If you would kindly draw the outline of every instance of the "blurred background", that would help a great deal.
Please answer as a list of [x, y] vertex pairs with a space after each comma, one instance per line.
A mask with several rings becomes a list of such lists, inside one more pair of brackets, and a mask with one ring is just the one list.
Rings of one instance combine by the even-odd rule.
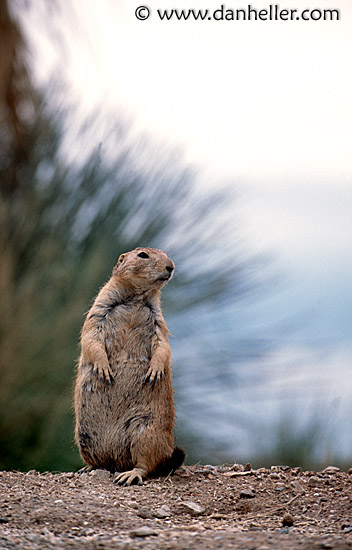
[[[0, 443], [0, 469], [72, 470], [82, 465], [73, 440], [72, 392], [80, 331], [85, 314], [99, 288], [108, 279], [119, 254], [140, 245], [164, 249], [176, 263], [176, 275], [163, 292], [164, 313], [171, 333], [176, 409], [176, 442], [186, 449], [188, 463], [252, 462], [253, 466], [281, 464], [318, 468], [331, 464], [352, 466], [352, 297], [351, 288], [352, 254], [352, 74], [350, 70], [352, 6], [348, 0], [295, 1], [295, 8], [339, 8], [340, 21], [160, 21], [155, 10], [170, 8], [218, 9], [195, 0], [190, 7], [178, 0], [148, 1], [152, 17], [142, 22], [134, 17], [138, 3], [127, 0], [1, 0], [0, 5]], [[268, 7], [256, 0], [252, 7]]]

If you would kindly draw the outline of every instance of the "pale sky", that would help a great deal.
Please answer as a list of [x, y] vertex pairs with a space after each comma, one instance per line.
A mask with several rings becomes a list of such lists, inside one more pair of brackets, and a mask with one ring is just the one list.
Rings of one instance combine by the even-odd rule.
[[[147, 21], [138, 21], [134, 14], [138, 2], [125, 1], [97, 2], [93, 1], [84, 2], [84, 13], [80, 1], [72, 2], [88, 31], [90, 42], [85, 64], [77, 51], [72, 53], [72, 68], [76, 86], [83, 86], [88, 96], [104, 99], [135, 114], [140, 126], [175, 143], [185, 144], [190, 159], [204, 165], [218, 175], [275, 180], [290, 177], [338, 178], [344, 182], [351, 179], [352, 77], [351, 65], [352, 45], [352, 4], [348, 1], [337, 0], [336, 4], [340, 9], [341, 21], [246, 22], [224, 21], [160, 21], [155, 15], [157, 8], [206, 8], [205, 2], [153, 1], [147, 3], [153, 13]], [[289, 4], [301, 8], [318, 5], [321, 9], [331, 7], [331, 0], [315, 2], [298, 0]], [[207, 5], [214, 8], [220, 5], [211, 0]], [[253, 6], [264, 7], [265, 2], [253, 2]], [[242, 5], [236, 0], [236, 8]]]
[[[273, 181], [288, 177], [333, 178], [343, 182], [350, 181], [352, 172], [351, 141], [352, 115], [352, 73], [351, 69], [352, 41], [352, 3], [348, 0], [336, 0], [334, 6], [340, 9], [340, 21], [245, 21], [160, 21], [156, 15], [157, 8], [217, 8], [221, 5], [215, 2], [152, 0], [147, 3], [153, 13], [147, 21], [138, 21], [134, 11], [140, 2], [128, 0], [85, 0], [72, 0], [75, 15], [66, 17], [67, 54], [62, 70], [86, 105], [91, 106], [102, 100], [132, 114], [140, 127], [175, 144], [185, 144], [190, 159], [206, 167], [219, 178], [224, 174], [232, 177], [257, 178]], [[290, 0], [290, 6], [303, 9], [309, 7], [332, 8], [331, 0]], [[52, 59], [46, 42], [46, 62], [41, 63], [39, 74], [45, 78]], [[41, 20], [37, 38], [48, 39]], [[252, 3], [253, 7], [267, 7], [264, 1]], [[58, 4], [64, 13], [66, 3], [61, 0]], [[235, 8], [248, 4], [235, 0]]]

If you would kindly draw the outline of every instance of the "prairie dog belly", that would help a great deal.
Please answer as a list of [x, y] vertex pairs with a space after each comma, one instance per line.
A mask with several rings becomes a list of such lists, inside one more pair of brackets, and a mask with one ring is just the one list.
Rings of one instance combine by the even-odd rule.
[[[129, 460], [129, 454], [126, 450], [131, 443], [131, 434], [142, 434], [145, 428], [151, 425], [158, 426], [164, 430], [173, 430], [173, 401], [168, 398], [171, 392], [171, 372], [168, 365], [165, 370], [163, 384], [154, 387], [146, 382], [146, 375], [149, 369], [153, 336], [155, 336], [155, 323], [150, 307], [139, 305], [132, 309], [122, 305], [114, 308], [106, 317], [104, 325], [106, 352], [114, 379], [111, 385], [106, 384], [95, 375], [91, 365], [81, 358], [80, 373], [80, 410], [79, 415], [82, 419], [84, 438], [90, 438], [96, 459], [103, 464], [106, 456], [112, 454], [115, 461], [125, 463]], [[159, 405], [160, 401], [164, 404], [161, 411]], [[97, 433], [100, 438], [94, 440]]]

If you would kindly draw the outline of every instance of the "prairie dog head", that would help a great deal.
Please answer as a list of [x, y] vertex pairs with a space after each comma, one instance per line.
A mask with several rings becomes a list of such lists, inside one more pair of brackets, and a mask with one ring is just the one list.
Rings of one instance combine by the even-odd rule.
[[113, 271], [113, 276], [117, 277], [124, 284], [129, 287], [142, 292], [151, 289], [159, 289], [166, 285], [173, 275], [175, 266], [172, 260], [168, 258], [165, 252], [157, 249], [145, 247], [139, 247], [131, 251], [120, 255], [117, 263]]

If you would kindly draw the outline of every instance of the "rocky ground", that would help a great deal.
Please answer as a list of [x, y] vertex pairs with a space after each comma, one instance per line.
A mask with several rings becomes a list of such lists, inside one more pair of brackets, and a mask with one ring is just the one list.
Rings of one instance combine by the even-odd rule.
[[319, 473], [281, 466], [252, 470], [250, 465], [196, 466], [182, 468], [172, 477], [146, 481], [143, 486], [119, 487], [112, 483], [112, 478], [107, 471], [99, 470], [82, 474], [72, 473], [0, 472], [0, 550], [65, 548], [80, 549], [206, 549], [281, 550], [352, 549], [352, 470], [341, 472], [338, 468], [330, 467]]

